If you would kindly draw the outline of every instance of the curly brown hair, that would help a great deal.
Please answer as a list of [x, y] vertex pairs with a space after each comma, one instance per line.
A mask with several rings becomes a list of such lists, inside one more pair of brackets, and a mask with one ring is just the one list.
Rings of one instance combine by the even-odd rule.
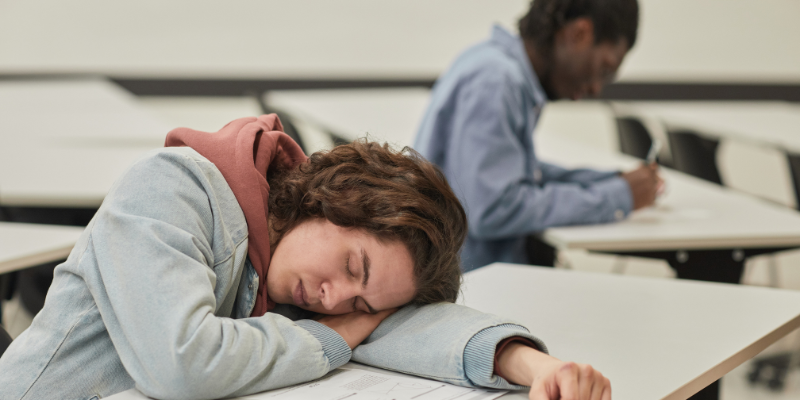
[[420, 304], [456, 301], [461, 283], [461, 276], [459, 252], [467, 233], [467, 222], [464, 210], [441, 171], [411, 148], [396, 151], [387, 144], [380, 144], [362, 139], [351, 143], [338, 146], [329, 151], [322, 151], [312, 154], [308, 161], [291, 170], [270, 170], [268, 181], [270, 188], [269, 205], [272, 249], [276, 247], [281, 238], [301, 223], [313, 218], [324, 218], [338, 226], [363, 229], [380, 240], [399, 240], [406, 245], [413, 258], [416, 294], [411, 303]]

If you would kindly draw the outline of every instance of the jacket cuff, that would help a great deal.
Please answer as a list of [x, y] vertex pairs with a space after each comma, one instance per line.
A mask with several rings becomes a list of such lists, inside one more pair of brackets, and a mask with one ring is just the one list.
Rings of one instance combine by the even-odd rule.
[[529, 333], [524, 327], [514, 324], [502, 324], [481, 330], [470, 339], [464, 350], [464, 368], [466, 376], [474, 385], [478, 386], [508, 390], [516, 390], [528, 388], [525, 386], [513, 384], [494, 374], [494, 363], [496, 350], [499, 343], [508, 338], [516, 336], [525, 338], [534, 342], [540, 351], [547, 353], [547, 348], [543, 342]]
[[306, 330], [320, 342], [323, 351], [330, 365], [330, 370], [337, 368], [349, 362], [352, 352], [345, 340], [337, 332], [323, 324], [313, 320], [300, 320], [294, 322], [300, 327]]
[[608, 221], [621, 221], [629, 215], [633, 208], [633, 204], [632, 193], [630, 187], [625, 179], [620, 177], [616, 177], [598, 182], [593, 185], [595, 189], [603, 192], [608, 200], [608, 206], [609, 214]]

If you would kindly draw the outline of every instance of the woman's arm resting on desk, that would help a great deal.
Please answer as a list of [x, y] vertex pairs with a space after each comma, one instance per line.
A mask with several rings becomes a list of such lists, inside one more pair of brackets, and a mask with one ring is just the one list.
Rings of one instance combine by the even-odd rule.
[[498, 367], [503, 373], [505, 379], [516, 384], [532, 386], [528, 397], [532, 400], [611, 400], [611, 388], [609, 380], [588, 364], [579, 364], [572, 362], [564, 362], [520, 343], [511, 343], [503, 349], [501, 353], [497, 355]]

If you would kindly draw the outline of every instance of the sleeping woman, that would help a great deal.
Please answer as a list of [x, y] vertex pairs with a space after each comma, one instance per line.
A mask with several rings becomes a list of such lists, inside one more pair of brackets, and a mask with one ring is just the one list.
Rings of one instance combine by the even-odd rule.
[[440, 171], [411, 150], [395, 151], [385, 145], [358, 141], [307, 157], [284, 132], [276, 115], [237, 119], [214, 134], [179, 128], [168, 134], [165, 148], [146, 154], [117, 181], [66, 261], [58, 266], [43, 309], [0, 359], [0, 399], [97, 399], [132, 388], [158, 399], [209, 399], [239, 396], [313, 380], [351, 360], [459, 385], [517, 389], [529, 386], [531, 399], [611, 399], [609, 380], [588, 365], [560, 361], [546, 354], [546, 346], [519, 324], [455, 304], [461, 280], [458, 254], [466, 233], [465, 213]]

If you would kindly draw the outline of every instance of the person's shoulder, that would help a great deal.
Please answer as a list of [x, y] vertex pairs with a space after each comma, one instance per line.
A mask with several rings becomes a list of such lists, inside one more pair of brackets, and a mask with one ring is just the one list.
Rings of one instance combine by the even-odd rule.
[[461, 88], [472, 87], [484, 92], [488, 91], [498, 93], [510, 91], [515, 92], [524, 82], [524, 76], [520, 76], [518, 62], [500, 46], [490, 41], [486, 41], [475, 45], [464, 51], [455, 61], [451, 67], [439, 80], [450, 88]]
[[167, 147], [150, 150], [146, 152], [126, 170], [118, 180], [127, 182], [136, 181], [143, 181], [151, 184], [165, 183], [169, 185], [171, 181], [183, 181], [187, 179], [199, 179], [205, 181], [216, 181], [220, 179], [224, 179], [218, 169], [210, 161], [195, 150], [189, 147]]

